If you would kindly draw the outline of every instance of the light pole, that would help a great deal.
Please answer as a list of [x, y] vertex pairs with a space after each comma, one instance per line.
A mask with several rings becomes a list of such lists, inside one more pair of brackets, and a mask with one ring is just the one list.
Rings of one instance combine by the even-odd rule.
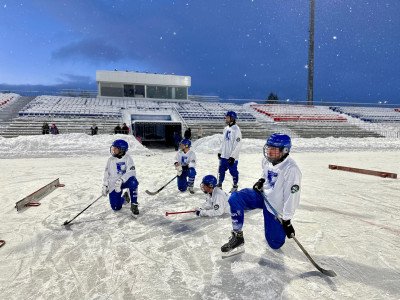
[[313, 88], [314, 66], [314, 27], [315, 5], [315, 0], [310, 0], [310, 17], [309, 38], [309, 52], [308, 73], [308, 99], [307, 104], [309, 105], [313, 105]]

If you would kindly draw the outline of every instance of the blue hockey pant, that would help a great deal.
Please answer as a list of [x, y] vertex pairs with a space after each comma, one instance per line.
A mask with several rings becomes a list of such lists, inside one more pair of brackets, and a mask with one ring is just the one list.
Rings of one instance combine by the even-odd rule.
[[179, 190], [182, 191], [182, 192], [187, 190], [188, 185], [193, 185], [194, 183], [196, 174], [197, 174], [194, 168], [190, 168], [187, 170], [183, 170], [181, 175], [177, 177], [177, 185]]
[[224, 158], [221, 158], [220, 160], [219, 171], [219, 180], [218, 184], [222, 185], [223, 182], [225, 178], [225, 173], [229, 168], [229, 171], [233, 178], [233, 184], [236, 185], [237, 185], [239, 178], [239, 173], [237, 169], [238, 163], [238, 162], [236, 159], [233, 165], [229, 165], [228, 162], [228, 160]]
[[118, 193], [114, 190], [109, 194], [109, 198], [111, 207], [114, 210], [120, 210], [125, 201], [126, 200], [122, 197], [122, 193], [123, 189], [129, 189], [130, 197], [132, 203], [137, 203], [137, 192], [139, 183], [135, 177], [136, 176], [131, 176], [127, 181], [122, 184], [120, 193]]
[[264, 199], [260, 193], [250, 188], [246, 188], [232, 193], [228, 201], [230, 206], [232, 223], [234, 232], [235, 231], [243, 230], [242, 229], [244, 221], [244, 210], [263, 209], [265, 238], [271, 248], [275, 249], [279, 249], [285, 242], [286, 235], [281, 224], [280, 224], [279, 220], [275, 218], [275, 216], [268, 211], [264, 203]]

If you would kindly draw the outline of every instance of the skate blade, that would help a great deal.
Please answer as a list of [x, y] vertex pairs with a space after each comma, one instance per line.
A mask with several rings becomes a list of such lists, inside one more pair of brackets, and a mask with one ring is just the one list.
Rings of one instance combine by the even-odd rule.
[[222, 257], [223, 259], [228, 258], [233, 256], [238, 255], [245, 252], [244, 245], [243, 245], [241, 246], [240, 246], [228, 252], [222, 252]]

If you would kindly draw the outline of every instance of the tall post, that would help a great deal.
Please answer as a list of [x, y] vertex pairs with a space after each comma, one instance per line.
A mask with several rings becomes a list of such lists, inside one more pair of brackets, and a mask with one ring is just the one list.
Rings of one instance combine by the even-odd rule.
[[313, 88], [314, 66], [314, 27], [315, 5], [315, 0], [310, 0], [310, 17], [309, 38], [309, 52], [308, 73], [308, 99], [307, 104], [309, 105], [313, 105]]

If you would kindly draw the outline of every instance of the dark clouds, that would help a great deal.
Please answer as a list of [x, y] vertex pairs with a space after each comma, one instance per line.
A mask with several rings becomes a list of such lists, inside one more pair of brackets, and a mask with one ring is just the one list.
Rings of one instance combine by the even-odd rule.
[[124, 59], [125, 57], [124, 53], [117, 47], [107, 45], [105, 40], [97, 39], [87, 39], [76, 42], [71, 43], [56, 50], [52, 54], [52, 58], [60, 60], [76, 59], [86, 61], [93, 63], [98, 63], [104, 61], [118, 61]]
[[[14, 69], [15, 74], [24, 70], [18, 63], [27, 58], [15, 55], [20, 49], [35, 49], [31, 55], [37, 65], [52, 65], [48, 68], [34, 68], [34, 77], [49, 81], [59, 80], [61, 73], [89, 77], [94, 82], [96, 70], [126, 69], [161, 73], [165, 72], [192, 76], [192, 86], [188, 92], [195, 94], [215, 94], [223, 97], [264, 99], [271, 92], [277, 93], [278, 97], [305, 100], [307, 96], [308, 33], [309, 19], [309, 1], [300, 0], [284, 1], [266, 0], [242, 1], [214, 0], [194, 1], [152, 1], [148, 0], [126, 1], [51, 1], [37, 0], [20, 2], [24, 5], [14, 6], [10, 3], [7, 8], [9, 14], [3, 17], [7, 35], [0, 36], [0, 63]], [[355, 100], [378, 101], [384, 98], [399, 102], [400, 88], [400, 70], [392, 67], [399, 64], [400, 36], [400, 2], [396, 0], [369, 1], [349, 0], [316, 1], [314, 99], [350, 101]], [[16, 16], [23, 24], [17, 33], [10, 24]], [[31, 41], [27, 46], [23, 30], [28, 28]], [[10, 44], [14, 54], [7, 58]], [[0, 76], [0, 82], [11, 78]], [[9, 45], [7, 49], [1, 47], [5, 43]]]

